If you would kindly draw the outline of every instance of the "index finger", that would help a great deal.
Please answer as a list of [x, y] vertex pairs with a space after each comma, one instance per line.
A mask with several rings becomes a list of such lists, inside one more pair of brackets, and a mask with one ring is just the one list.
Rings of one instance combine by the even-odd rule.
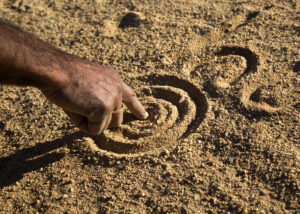
[[124, 83], [123, 82], [122, 93], [122, 100], [131, 112], [139, 119], [143, 120], [147, 119], [149, 115], [148, 114], [142, 105], [138, 100], [135, 93], [129, 86]]

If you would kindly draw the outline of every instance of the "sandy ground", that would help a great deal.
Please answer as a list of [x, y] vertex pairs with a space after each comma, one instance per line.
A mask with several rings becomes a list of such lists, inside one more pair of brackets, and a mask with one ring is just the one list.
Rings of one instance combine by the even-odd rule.
[[151, 0], [58, 0], [0, 0], [0, 17], [50, 43], [57, 48], [84, 58], [117, 68], [125, 82], [135, 89], [139, 97], [150, 113], [148, 121], [137, 121], [128, 111], [125, 115], [125, 122], [120, 128], [107, 131], [99, 137], [88, 136], [78, 131], [59, 108], [49, 103], [37, 89], [26, 87], [1, 86], [0, 92], [0, 213], [299, 213], [299, 181], [300, 85], [299, 81], [300, 61], [300, 3], [295, 0], [242, 1], [217, 0], [207, 1], [169, 0], [165, 1]]

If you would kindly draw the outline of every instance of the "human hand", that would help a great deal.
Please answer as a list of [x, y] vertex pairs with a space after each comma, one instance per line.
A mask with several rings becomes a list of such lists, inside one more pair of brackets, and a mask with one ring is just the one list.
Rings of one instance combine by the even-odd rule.
[[99, 134], [109, 127], [118, 126], [122, 123], [123, 118], [122, 103], [125, 103], [135, 116], [140, 119], [146, 119], [149, 115], [137, 99], [133, 90], [122, 81], [118, 73], [114, 69], [81, 59], [63, 52], [40, 40], [8, 24], [2, 23], [0, 19], [0, 83], [35, 86], [41, 90], [49, 100], [61, 107], [69, 116], [78, 128], [88, 133], [96, 135]]
[[57, 80], [50, 87], [42, 89], [42, 91], [49, 100], [62, 108], [79, 129], [90, 134], [97, 135], [101, 133], [109, 127], [114, 127], [118, 126], [122, 123], [123, 119], [122, 103], [124, 103], [133, 114], [139, 119], [147, 119], [148, 114], [136, 97], [136, 95], [132, 89], [122, 81], [117, 71], [109, 67], [101, 66], [96, 63], [90, 62], [75, 57], [68, 63], [71, 67], [65, 68], [68, 70], [67, 75], [64, 74], [53, 79]]

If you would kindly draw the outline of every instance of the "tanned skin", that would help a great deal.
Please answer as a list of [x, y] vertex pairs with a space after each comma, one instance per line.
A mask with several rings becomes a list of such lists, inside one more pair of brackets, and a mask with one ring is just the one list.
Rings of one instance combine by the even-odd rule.
[[25, 85], [38, 87], [49, 100], [63, 109], [79, 129], [93, 135], [97, 135], [101, 133], [109, 127], [115, 127], [120, 125], [123, 120], [123, 112], [112, 114], [113, 111], [121, 108], [123, 102], [136, 117], [143, 120], [147, 118], [148, 114], [136, 97], [136, 95], [132, 89], [122, 81], [117, 71], [111, 68], [97, 64], [63, 52], [38, 39], [31, 35], [22, 31], [15, 27], [0, 20], [0, 83], [4, 84]]

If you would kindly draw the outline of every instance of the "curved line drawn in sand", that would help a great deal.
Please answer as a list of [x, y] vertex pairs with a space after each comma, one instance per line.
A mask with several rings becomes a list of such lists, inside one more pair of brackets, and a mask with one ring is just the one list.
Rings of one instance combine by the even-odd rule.
[[[261, 100], [254, 100], [250, 98], [255, 96], [256, 93], [259, 92], [259, 88], [254, 89], [248, 85], [244, 85], [241, 95], [239, 99], [243, 105], [242, 113], [245, 114], [251, 113], [253, 116], [264, 115], [273, 113], [279, 110], [279, 108], [271, 106], [270, 104]], [[230, 84], [232, 86], [236, 85], [242, 78], [251, 73], [255, 73], [257, 71], [258, 61], [259, 60], [258, 56], [249, 49], [236, 46], [231, 47], [225, 46], [216, 54], [220, 56], [233, 55], [238, 55], [244, 57], [246, 60], [247, 64], [246, 68], [243, 73]], [[225, 88], [229, 86], [228, 84], [224, 86], [218, 82], [214, 83], [214, 87], [221, 88]]]
[[189, 137], [191, 133], [195, 132], [205, 117], [208, 110], [208, 103], [206, 97], [196, 85], [190, 81], [176, 76], [166, 75], [150, 75], [136, 78], [131, 81], [142, 86], [136, 90], [137, 94], [143, 94], [144, 97], [139, 98], [149, 113], [149, 118], [144, 121], [135, 119], [129, 111], [125, 110], [124, 115], [124, 121], [121, 127], [110, 130], [106, 130], [102, 135], [86, 141], [90, 150], [97, 153], [101, 156], [126, 157], [135, 157], [154, 152], [159, 148], [164, 148], [181, 142]]
[[247, 62], [247, 66], [245, 70], [236, 80], [231, 83], [233, 85], [237, 83], [239, 81], [246, 75], [250, 73], [255, 73], [257, 70], [258, 60], [258, 56], [250, 50], [249, 49], [236, 46], [231, 47], [229, 46], [223, 46], [219, 52], [217, 52], [217, 55], [221, 56], [232, 55], [237, 55], [241, 56], [245, 58]]
[[260, 88], [254, 89], [254, 90], [248, 85], [243, 86], [242, 95], [240, 99], [244, 106], [247, 110], [251, 110], [257, 113], [258, 112], [263, 111], [266, 113], [273, 113], [277, 112], [280, 108], [274, 107], [269, 103], [264, 101], [255, 99], [260, 90]]
[[222, 46], [216, 53], [216, 55], [220, 57], [234, 55], [242, 57], [246, 60], [246, 67], [242, 73], [237, 74], [231, 79], [233, 80], [229, 81], [220, 76], [216, 77], [212, 82], [212, 80], [205, 82], [203, 86], [203, 90], [207, 92], [210, 96], [215, 98], [218, 97], [222, 96], [223, 89], [234, 87], [242, 78], [250, 73], [255, 73], [257, 70], [258, 60], [258, 56], [250, 50], [246, 48], [235, 46]]

